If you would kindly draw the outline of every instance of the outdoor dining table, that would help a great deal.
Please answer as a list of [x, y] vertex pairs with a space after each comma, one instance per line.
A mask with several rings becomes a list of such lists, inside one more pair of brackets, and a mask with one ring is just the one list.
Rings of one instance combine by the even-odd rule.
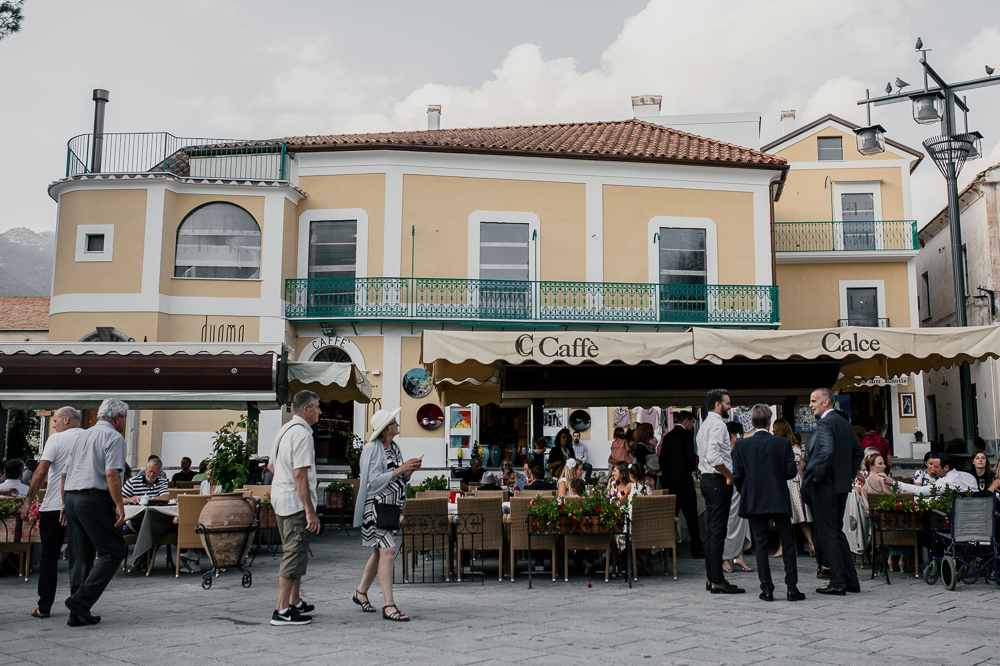
[[175, 522], [178, 516], [178, 508], [176, 504], [157, 506], [149, 506], [125, 504], [126, 522], [129, 522], [143, 514], [143, 520], [138, 532], [130, 568], [134, 569], [142, 557], [153, 548], [153, 544], [171, 531], [177, 529]]

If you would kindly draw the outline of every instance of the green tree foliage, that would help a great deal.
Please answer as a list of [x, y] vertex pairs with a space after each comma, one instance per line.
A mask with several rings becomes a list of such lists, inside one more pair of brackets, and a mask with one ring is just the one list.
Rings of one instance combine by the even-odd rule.
[[3, 0], [0, 4], [0, 41], [12, 34], [20, 31], [21, 26], [23, 19], [23, 11], [22, 13], [23, 0]]
[[6, 424], [7, 430], [7, 446], [6, 459], [19, 458], [26, 460], [34, 457], [38, 447], [40, 422], [34, 411], [28, 411], [10, 410]]

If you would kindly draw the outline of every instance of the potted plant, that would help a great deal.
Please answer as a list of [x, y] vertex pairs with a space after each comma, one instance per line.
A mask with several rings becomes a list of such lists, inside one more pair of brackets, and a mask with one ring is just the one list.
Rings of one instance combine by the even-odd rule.
[[348, 504], [347, 497], [353, 494], [353, 485], [345, 481], [335, 480], [328, 484], [325, 489], [325, 506], [328, 508], [345, 508]]
[[950, 512], [954, 497], [970, 496], [972, 493], [954, 493], [949, 487], [939, 495], [936, 488], [932, 486], [928, 495], [916, 495], [900, 497], [898, 482], [894, 482], [891, 494], [886, 495], [873, 509], [873, 513], [877, 512], [880, 529], [887, 530], [913, 530], [930, 529], [932, 525], [931, 511], [936, 510], [946, 513]]
[[0, 499], [0, 542], [5, 543], [15, 543], [20, 541], [21, 524], [19, 516], [21, 508], [23, 505], [23, 500], [15, 498], [9, 498], [5, 499]]
[[923, 440], [923, 436], [924, 436], [922, 431], [918, 429], [917, 428], [914, 432], [915, 441], [918, 442], [922, 442]]
[[247, 419], [245, 415], [241, 415], [239, 423], [228, 422], [216, 431], [213, 442], [213, 453], [209, 460], [214, 483], [222, 486], [222, 492], [229, 493], [242, 488], [249, 478], [251, 465], [251, 456], [255, 455], [257, 436], [257, 424]]
[[443, 474], [425, 479], [422, 483], [415, 487], [407, 484], [407, 498], [412, 499], [416, 497], [417, 493], [429, 490], [449, 490], [449, 484], [448, 480]]

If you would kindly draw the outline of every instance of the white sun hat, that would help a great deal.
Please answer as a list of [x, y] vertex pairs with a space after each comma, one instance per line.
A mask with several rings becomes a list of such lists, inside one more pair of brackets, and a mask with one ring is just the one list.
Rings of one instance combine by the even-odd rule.
[[394, 422], [401, 410], [401, 407], [393, 410], [394, 411], [380, 410], [376, 411], [371, 418], [370, 424], [372, 429], [372, 434], [369, 441], [376, 439], [388, 425]]

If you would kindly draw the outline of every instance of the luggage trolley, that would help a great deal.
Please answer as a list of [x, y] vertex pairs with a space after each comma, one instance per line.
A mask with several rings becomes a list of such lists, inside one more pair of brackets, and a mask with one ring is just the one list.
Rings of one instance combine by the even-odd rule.
[[933, 510], [934, 526], [929, 560], [924, 569], [925, 582], [931, 585], [935, 584], [939, 577], [948, 590], [954, 590], [959, 580], [967, 584], [973, 584], [981, 577], [1000, 586], [1000, 561], [996, 537], [997, 511], [997, 496], [990, 492], [987, 496], [955, 497], [949, 513]]

